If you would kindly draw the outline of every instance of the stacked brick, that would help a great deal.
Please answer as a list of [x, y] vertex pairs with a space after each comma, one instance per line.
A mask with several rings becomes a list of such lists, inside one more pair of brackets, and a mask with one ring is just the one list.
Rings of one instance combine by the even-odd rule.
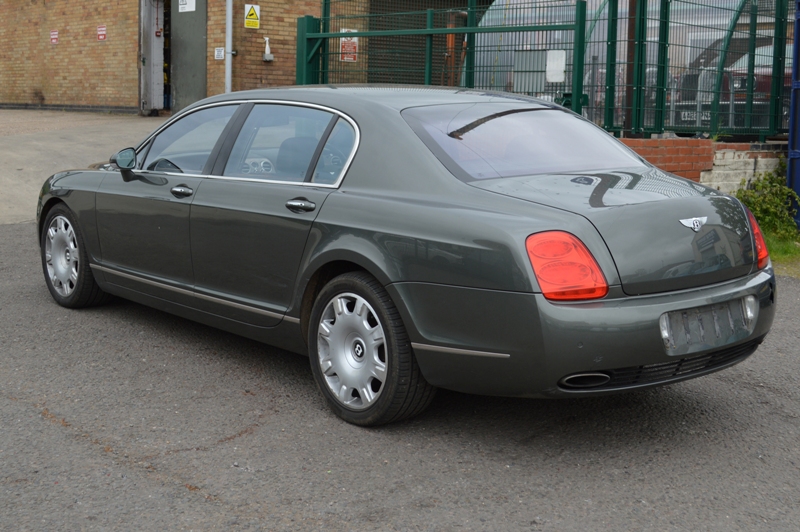
[[628, 146], [652, 164], [665, 171], [699, 182], [701, 177], [701, 172], [712, 170], [714, 163], [714, 142], [709, 139], [642, 139], [622, 138], [622, 142]]
[[714, 166], [712, 171], [704, 172], [700, 179], [703, 183], [725, 192], [731, 192], [735, 190], [745, 181], [749, 181], [761, 174], [772, 171], [778, 166], [780, 157], [786, 157], [787, 143], [779, 143], [761, 144], [757, 143], [717, 143], [715, 147]]
[[[238, 54], [233, 58], [232, 73], [232, 87], [233, 91], [295, 84], [296, 36], [297, 18], [307, 15], [320, 16], [321, 2], [317, 0], [298, 0], [290, 2], [272, 0], [272, 1], [252, 2], [260, 6], [260, 29], [244, 28], [244, 2], [234, 1], [233, 18], [233, 48]], [[208, 73], [207, 92], [209, 96], [224, 92], [224, 61], [214, 59], [214, 48], [225, 47], [225, 0], [208, 0]], [[265, 37], [269, 37], [274, 61], [264, 62]]]
[[[109, 0], [100, 3], [63, 0], [31, 0], [23, 2], [8, 0], [0, 0], [0, 104], [23, 107], [44, 105], [71, 108], [111, 108], [131, 110], [138, 109], [139, 84], [138, 79], [138, 2], [129, 0]], [[98, 40], [98, 26], [105, 26], [105, 39]], [[57, 43], [51, 43], [51, 32], [57, 32]]]
[[[139, 109], [139, 2], [135, 0], [108, 0], [102, 3], [61, 0], [28, 0], [21, 4], [15, 0], [0, 0], [0, 105], [25, 107], [58, 106], [69, 108], [135, 110]], [[233, 59], [233, 91], [273, 86], [292, 85], [295, 81], [296, 19], [307, 14], [319, 17], [321, 2], [316, 0], [253, 2], [261, 8], [260, 29], [245, 29], [244, 24], [244, 1], [234, 0], [233, 48], [238, 53]], [[212, 95], [224, 92], [224, 60], [214, 60], [214, 48], [225, 47], [225, 0], [207, 0], [207, 94]], [[275, 60], [267, 63], [263, 61], [264, 37], [268, 37]], [[105, 40], [98, 40], [98, 26], [106, 26]], [[51, 31], [58, 31], [58, 44], [51, 44]]]
[[759, 144], [715, 142], [709, 139], [640, 139], [622, 138], [623, 142], [651, 163], [665, 171], [699, 182], [727, 193], [731, 193], [741, 186], [742, 181], [749, 181], [760, 174], [774, 170], [778, 165], [779, 159], [786, 156], [786, 143]]

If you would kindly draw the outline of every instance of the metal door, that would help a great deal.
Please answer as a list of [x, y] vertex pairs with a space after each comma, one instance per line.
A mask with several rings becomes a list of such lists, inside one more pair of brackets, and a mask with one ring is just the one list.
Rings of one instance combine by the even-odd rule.
[[206, 97], [207, 81], [207, 69], [206, 65], [207, 51], [207, 0], [172, 0], [171, 5], [171, 53], [172, 111], [178, 111], [195, 102]]

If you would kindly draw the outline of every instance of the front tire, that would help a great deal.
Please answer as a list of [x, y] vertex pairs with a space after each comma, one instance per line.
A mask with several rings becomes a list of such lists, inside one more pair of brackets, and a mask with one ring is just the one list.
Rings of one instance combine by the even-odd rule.
[[310, 362], [316, 383], [329, 406], [339, 417], [350, 423], [363, 426], [374, 426], [413, 417], [427, 408], [435, 394], [435, 388], [426, 382], [419, 369], [399, 314], [384, 288], [375, 278], [364, 272], [351, 272], [337, 277], [328, 283], [317, 296], [312, 310], [309, 331]]
[[40, 237], [42, 266], [47, 286], [53, 298], [59, 305], [69, 308], [82, 308], [100, 304], [109, 297], [98, 286], [89, 265], [88, 255], [73, 212], [62, 203], [52, 208], [46, 217]]

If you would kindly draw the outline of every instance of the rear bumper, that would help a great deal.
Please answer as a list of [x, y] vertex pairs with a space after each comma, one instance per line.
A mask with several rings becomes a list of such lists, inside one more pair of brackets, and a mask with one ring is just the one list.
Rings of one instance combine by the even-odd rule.
[[[494, 291], [421, 283], [397, 283], [387, 287], [402, 315], [423, 374], [430, 383], [443, 388], [486, 395], [532, 397], [563, 397], [605, 394], [660, 385], [711, 373], [739, 362], [752, 353], [771, 327], [775, 311], [775, 280], [772, 268], [750, 276], [702, 288], [646, 296], [609, 298], [589, 303], [553, 304], [539, 294]], [[759, 303], [758, 316], [752, 331], [746, 338], [681, 357], [667, 355], [661, 335], [658, 321], [662, 314], [740, 299], [748, 295], [754, 295]], [[570, 389], [558, 384], [565, 377], [573, 374], [602, 372], [610, 375], [628, 371], [628, 377], [594, 389]], [[649, 379], [629, 378], [636, 368], [643, 368]], [[710, 362], [703, 364], [700, 357], [707, 357]]]

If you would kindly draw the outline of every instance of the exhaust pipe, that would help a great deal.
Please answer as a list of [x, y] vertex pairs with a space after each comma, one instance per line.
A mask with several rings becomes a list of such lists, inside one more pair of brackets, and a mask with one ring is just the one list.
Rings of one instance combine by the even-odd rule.
[[603, 386], [611, 380], [611, 378], [607, 373], [584, 373], [574, 374], [563, 378], [559, 383], [559, 385], [566, 388], [581, 389], [585, 389]]

